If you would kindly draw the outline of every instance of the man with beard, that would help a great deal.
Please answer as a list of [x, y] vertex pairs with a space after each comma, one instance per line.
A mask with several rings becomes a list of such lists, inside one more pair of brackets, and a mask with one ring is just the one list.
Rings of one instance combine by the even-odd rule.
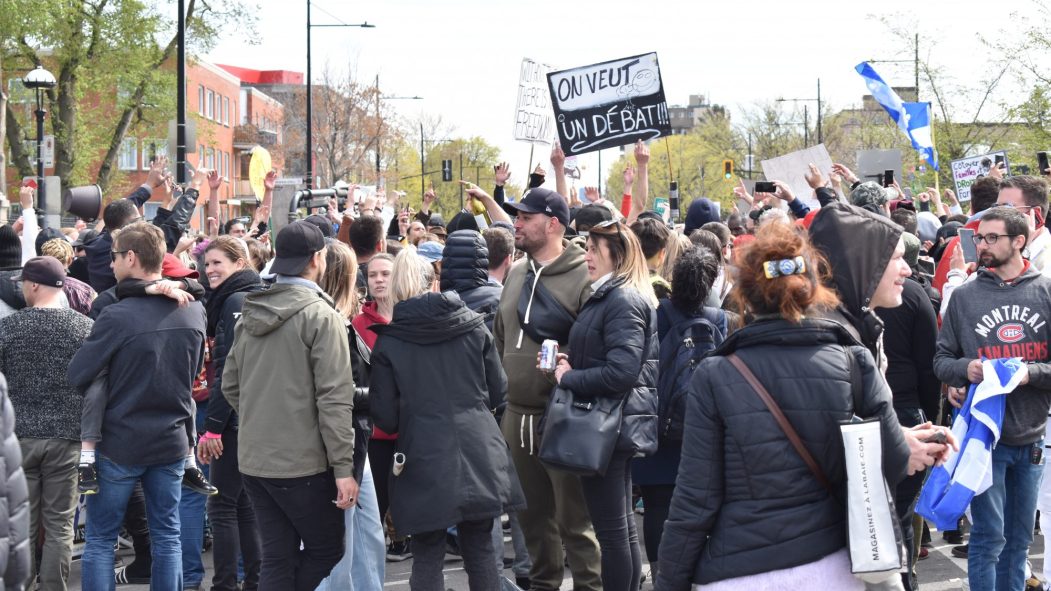
[[501, 425], [529, 507], [518, 514], [533, 565], [529, 575], [533, 590], [558, 590], [564, 577], [564, 544], [574, 581], [574, 589], [596, 590], [601, 588], [599, 548], [590, 520], [579, 478], [571, 473], [549, 468], [538, 459], [539, 441], [538, 430], [553, 384], [536, 367], [537, 354], [544, 339], [554, 339], [564, 346], [576, 314], [591, 294], [583, 249], [563, 238], [569, 222], [569, 209], [564, 196], [538, 186], [528, 190], [519, 202], [502, 205], [509, 214], [515, 215], [515, 247], [528, 255], [513, 266], [507, 276], [494, 325], [494, 336], [508, 380], [507, 405]]
[[[1008, 395], [1000, 439], [992, 453], [992, 486], [970, 502], [973, 520], [968, 557], [968, 575], [971, 589], [1022, 589], [1025, 584], [1026, 558], [1033, 536], [1038, 491], [1042, 470], [1043, 439], [1051, 397], [1051, 367], [1047, 344], [1051, 334], [1047, 322], [1051, 312], [1051, 279], [1041, 275], [1022, 255], [1032, 227], [1019, 207], [996, 207], [985, 212], [974, 238], [980, 260], [976, 278], [955, 289], [943, 320], [933, 367], [938, 378], [959, 389], [983, 381], [982, 359], [1020, 357], [1028, 364], [1019, 386]], [[955, 390], [949, 393], [949, 401], [958, 408], [965, 402], [966, 390]]]

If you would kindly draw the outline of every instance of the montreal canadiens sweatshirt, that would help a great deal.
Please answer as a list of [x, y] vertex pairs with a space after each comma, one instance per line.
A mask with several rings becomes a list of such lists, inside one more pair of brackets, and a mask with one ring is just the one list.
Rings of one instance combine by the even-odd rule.
[[1051, 280], [1027, 264], [1021, 276], [1008, 284], [991, 270], [979, 269], [977, 278], [957, 288], [944, 316], [934, 361], [935, 375], [944, 382], [955, 387], [968, 387], [967, 366], [973, 359], [1021, 357], [1029, 366], [1030, 379], [1027, 385], [1019, 387], [1007, 396], [1006, 412], [1000, 442], [1012, 446], [1028, 445], [1040, 440], [1044, 435], [1051, 398], [1051, 359], [1047, 345], [1051, 337]]

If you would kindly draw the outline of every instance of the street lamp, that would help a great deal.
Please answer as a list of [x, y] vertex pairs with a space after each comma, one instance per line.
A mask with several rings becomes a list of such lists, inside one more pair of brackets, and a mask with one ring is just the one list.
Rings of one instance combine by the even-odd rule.
[[376, 110], [377, 122], [376, 145], [376, 176], [377, 187], [379, 187], [382, 173], [381, 168], [381, 135], [382, 124], [380, 106], [380, 100], [423, 100], [423, 97], [417, 96], [381, 96], [379, 88], [379, 76], [377, 73], [375, 86], [376, 92]]
[[311, 24], [311, 2], [307, 0], [307, 11], [306, 30], [307, 42], [306, 65], [306, 148], [305, 152], [306, 162], [306, 182], [307, 188], [313, 188], [313, 161], [312, 138], [312, 91], [311, 68], [311, 28], [318, 27], [373, 28], [376, 26], [365, 22], [358, 24]]
[[[821, 97], [821, 91], [820, 78], [817, 81], [817, 94], [816, 98], [778, 98], [776, 102], [807, 102], [816, 101], [818, 113], [817, 116], [817, 127], [818, 143], [823, 143], [822, 126]], [[804, 124], [805, 138], [804, 143], [808, 144], [807, 112], [805, 104], [804, 107]]]
[[42, 228], [47, 228], [47, 221], [46, 194], [44, 180], [43, 145], [44, 127], [44, 120], [46, 113], [43, 102], [43, 91], [56, 87], [56, 78], [41, 65], [38, 65], [23, 78], [24, 88], [36, 90], [36, 108], [35, 112], [37, 128], [37, 172], [38, 198], [37, 209], [44, 212]]

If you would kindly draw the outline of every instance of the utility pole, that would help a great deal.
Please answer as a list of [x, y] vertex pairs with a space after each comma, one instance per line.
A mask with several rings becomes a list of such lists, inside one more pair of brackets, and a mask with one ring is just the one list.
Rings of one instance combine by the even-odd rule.
[[186, 141], [186, 92], [185, 49], [185, 0], [178, 0], [178, 33], [177, 68], [177, 103], [176, 126], [176, 182], [181, 185], [187, 183], [186, 172], [186, 154], [187, 150]]

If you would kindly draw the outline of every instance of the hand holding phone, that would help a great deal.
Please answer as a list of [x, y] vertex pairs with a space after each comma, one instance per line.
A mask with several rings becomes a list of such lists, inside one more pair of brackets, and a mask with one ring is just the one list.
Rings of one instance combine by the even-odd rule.
[[977, 246], [974, 241], [975, 230], [964, 228], [960, 228], [958, 232], [961, 247], [964, 257], [965, 263], [977, 263], [978, 259], [977, 250]]

